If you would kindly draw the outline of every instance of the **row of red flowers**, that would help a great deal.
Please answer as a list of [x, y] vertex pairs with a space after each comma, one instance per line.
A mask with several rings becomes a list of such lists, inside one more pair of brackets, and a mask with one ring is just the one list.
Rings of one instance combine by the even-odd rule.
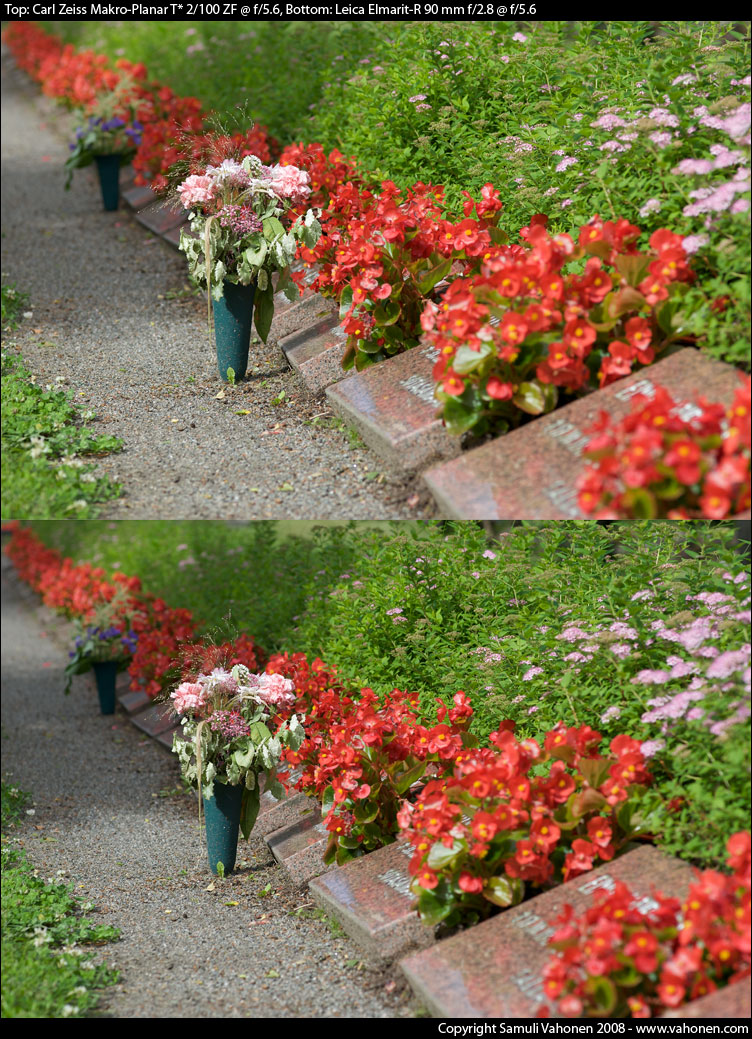
[[664, 387], [657, 387], [653, 398], [638, 393], [632, 398], [630, 414], [618, 421], [602, 410], [590, 431], [595, 434], [583, 451], [589, 465], [577, 481], [581, 511], [598, 519], [637, 518], [691, 519], [700, 516], [718, 520], [750, 508], [751, 379], [747, 376], [736, 390], [730, 409], [701, 397], [696, 405], [680, 405]]
[[[341, 863], [405, 836], [414, 848], [409, 868], [420, 914], [428, 924], [470, 922], [522, 900], [528, 888], [551, 886], [579, 875], [618, 855], [632, 838], [647, 835], [664, 805], [648, 791], [651, 780], [638, 742], [623, 734], [601, 748], [601, 735], [586, 726], [571, 729], [560, 723], [540, 742], [515, 738], [513, 721], [502, 722], [485, 749], [468, 730], [474, 710], [465, 692], [456, 693], [450, 706], [437, 699], [437, 724], [423, 725], [416, 697], [396, 689], [381, 701], [370, 689], [350, 690], [322, 660], [308, 661], [305, 655], [281, 653], [270, 657], [265, 670], [293, 679], [298, 700], [289, 708], [305, 718], [306, 739], [298, 751], [287, 750], [287, 785], [319, 799], [330, 838], [325, 860]], [[659, 912], [636, 919], [628, 893], [618, 887], [605, 909], [592, 910], [577, 922], [570, 911], [554, 938], [563, 955], [545, 969], [546, 994], [559, 999], [561, 1014], [650, 1014], [749, 974], [749, 835], [737, 835], [731, 843], [733, 877], [708, 871], [700, 876], [683, 908], [685, 926], [677, 931], [678, 902], [658, 897]], [[70, 617], [90, 617], [98, 603], [121, 596], [138, 636], [138, 649], [129, 668], [133, 685], [156, 695], [182, 678], [217, 667], [242, 663], [254, 670], [264, 665], [263, 651], [246, 635], [218, 646], [204, 643], [190, 614], [144, 592], [138, 578], [71, 561], [45, 546], [30, 530], [11, 523], [12, 537], [6, 549], [20, 576], [42, 595], [43, 602]], [[654, 979], [656, 966], [662, 967], [657, 988]]]

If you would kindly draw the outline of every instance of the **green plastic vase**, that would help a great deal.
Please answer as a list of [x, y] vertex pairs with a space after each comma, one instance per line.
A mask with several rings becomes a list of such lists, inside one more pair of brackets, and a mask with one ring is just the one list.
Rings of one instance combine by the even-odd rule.
[[100, 661], [92, 663], [100, 706], [100, 712], [104, 715], [111, 715], [115, 713], [116, 688], [116, 682], [118, 670], [118, 664], [114, 661]]
[[246, 375], [253, 318], [253, 311], [256, 287], [255, 283], [246, 286], [233, 284], [225, 280], [223, 297], [213, 302], [217, 360], [219, 375], [223, 381], [228, 382], [228, 369], [232, 369], [235, 381], [241, 379]]
[[203, 798], [208, 858], [210, 869], [215, 875], [219, 875], [218, 863], [222, 863], [224, 876], [228, 874], [235, 868], [243, 792], [243, 784], [233, 786], [215, 783], [213, 798]]
[[103, 204], [105, 211], [117, 211], [119, 203], [119, 175], [121, 160], [121, 154], [95, 156], [102, 196]]

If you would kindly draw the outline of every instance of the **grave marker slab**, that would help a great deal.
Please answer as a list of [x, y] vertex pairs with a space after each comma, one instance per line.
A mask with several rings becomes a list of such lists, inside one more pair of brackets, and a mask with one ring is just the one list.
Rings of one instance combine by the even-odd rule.
[[303, 794], [291, 791], [286, 799], [277, 799], [268, 791], [262, 791], [260, 798], [259, 814], [253, 831], [259, 836], [265, 837], [280, 830], [312, 816], [318, 807], [315, 801]]
[[121, 192], [122, 197], [128, 206], [135, 210], [140, 210], [157, 201], [157, 197], [148, 185], [141, 186], [133, 186]]
[[436, 418], [438, 403], [433, 396], [434, 386], [432, 371], [436, 356], [434, 348], [417, 347], [351, 376], [326, 391], [334, 410], [347, 422], [356, 428], [367, 445], [387, 462], [402, 469], [417, 470], [436, 460], [454, 457], [461, 450], [458, 441], [447, 434], [441, 419]]
[[397, 958], [412, 948], [424, 948], [433, 942], [433, 929], [423, 924], [413, 906], [416, 900], [409, 890], [410, 876], [407, 868], [413, 849], [403, 839], [312, 880], [309, 886], [311, 894], [319, 906], [338, 919], [345, 931], [375, 960], [386, 962]]
[[179, 225], [168, 230], [161, 235], [162, 239], [166, 241], [170, 245], [177, 249], [179, 246], [181, 233], [183, 230], [188, 231], [189, 225], [187, 220], [183, 219]]
[[291, 301], [281, 292], [277, 292], [274, 297], [275, 303], [275, 311], [272, 327], [272, 334], [279, 341], [329, 316], [336, 317], [337, 306], [334, 301], [325, 299], [316, 293], [305, 294], [296, 301]]
[[[509, 909], [482, 923], [401, 961], [400, 965], [416, 995], [434, 1016], [445, 1018], [486, 1018], [533, 1017], [545, 1001], [540, 972], [552, 953], [545, 946], [554, 929], [553, 922], [567, 902], [580, 912], [591, 905], [591, 893], [598, 888], [611, 890], [616, 880], [623, 881], [649, 906], [652, 888], [670, 896], [683, 897], [694, 878], [692, 869], [685, 863], [667, 856], [654, 847], [645, 845], [592, 871]], [[552, 1016], [556, 1016], [554, 1004], [550, 1004]]]
[[279, 344], [291, 366], [300, 377], [311, 392], [317, 393], [346, 376], [341, 363], [345, 348], [347, 335], [337, 322], [336, 315], [333, 311], [315, 324], [285, 337]]
[[551, 519], [584, 518], [577, 503], [576, 480], [586, 467], [580, 452], [591, 437], [585, 431], [604, 409], [619, 419], [630, 412], [630, 399], [638, 393], [654, 396], [656, 384], [664, 385], [682, 405], [679, 413], [689, 418], [694, 413], [696, 397], [703, 395], [709, 400], [730, 404], [739, 381], [736, 369], [707, 357], [697, 350], [686, 348], [638, 372], [553, 412], [442, 465], [430, 469], [423, 476], [443, 515], [449, 518], [480, 519], [512, 518], [525, 519]]
[[174, 715], [170, 706], [166, 704], [155, 704], [131, 717], [133, 724], [148, 735], [154, 737], [174, 727]]
[[156, 738], [156, 742], [162, 745], [168, 750], [172, 752], [174, 734], [180, 732], [180, 725], [173, 725], [172, 727], [158, 734]]
[[166, 232], [177, 227], [185, 221], [186, 212], [182, 207], [176, 208], [165, 202], [159, 201], [139, 210], [136, 214], [136, 220], [148, 229], [161, 236]]
[[132, 715], [142, 710], [143, 708], [148, 707], [151, 701], [147, 694], [142, 689], [134, 692], [123, 692], [118, 695], [118, 701], [128, 714]]
[[324, 825], [318, 806], [314, 804], [310, 815], [267, 836], [267, 843], [275, 858], [287, 871], [290, 881], [297, 887], [303, 887], [310, 879], [336, 867], [324, 865], [323, 856], [330, 836]]

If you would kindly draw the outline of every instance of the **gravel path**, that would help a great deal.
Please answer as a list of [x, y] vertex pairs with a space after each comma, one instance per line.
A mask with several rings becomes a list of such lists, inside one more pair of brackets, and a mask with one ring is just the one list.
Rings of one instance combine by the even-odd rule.
[[[292, 891], [262, 838], [240, 843], [238, 872], [221, 881], [209, 874], [194, 798], [181, 792], [176, 758], [136, 730], [121, 714], [110, 718], [99, 715], [95, 692], [86, 677], [76, 679], [71, 697], [63, 697], [61, 673], [67, 658], [65, 649], [41, 623], [38, 611], [21, 598], [13, 570], [4, 556], [2, 577], [3, 779], [33, 794], [35, 811], [21, 831], [26, 852], [44, 877], [64, 871], [64, 882], [75, 882], [78, 893], [94, 904], [93, 920], [121, 928], [121, 941], [103, 948], [102, 957], [121, 971], [121, 983], [105, 992], [99, 1012], [110, 1017], [357, 1017], [380, 1018], [409, 1016], [408, 991], [396, 976], [372, 968], [348, 937], [336, 937], [325, 920], [314, 918], [308, 893]], [[272, 895], [258, 895], [268, 884]]]
[[[334, 418], [325, 401], [308, 396], [273, 341], [253, 347], [250, 378], [220, 397], [213, 344], [207, 334], [205, 302], [186, 293], [187, 279], [184, 258], [136, 223], [128, 212], [104, 213], [92, 168], [76, 172], [70, 192], [62, 191], [70, 118], [42, 96], [4, 51], [2, 59], [2, 269], [4, 277], [30, 294], [33, 314], [16, 337], [28, 365], [43, 385], [63, 377], [79, 404], [97, 412], [96, 428], [125, 440], [125, 450], [104, 460], [101, 466], [124, 484], [125, 497], [104, 507], [103, 516], [115, 518], [300, 518], [402, 519], [434, 514], [427, 495], [412, 479], [386, 474], [380, 461], [364, 448], [352, 448], [343, 430], [326, 426]], [[284, 391], [283, 405], [270, 404]]]

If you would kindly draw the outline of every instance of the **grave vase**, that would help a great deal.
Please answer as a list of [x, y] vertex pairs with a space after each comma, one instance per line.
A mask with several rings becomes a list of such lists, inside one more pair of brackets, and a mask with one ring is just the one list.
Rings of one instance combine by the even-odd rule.
[[118, 665], [117, 661], [96, 661], [92, 663], [100, 706], [100, 714], [107, 715], [115, 714], [116, 684]]
[[218, 369], [221, 380], [229, 382], [228, 369], [232, 369], [234, 381], [242, 379], [246, 374], [252, 326], [255, 294], [256, 287], [255, 283], [246, 286], [233, 284], [225, 280], [223, 297], [213, 302], [214, 314], [215, 336]]
[[120, 154], [95, 156], [103, 203], [105, 211], [117, 211], [119, 203], [119, 174], [122, 157]]
[[222, 862], [224, 875], [230, 874], [235, 865], [244, 786], [240, 784], [233, 786], [214, 782], [214, 796], [210, 798], [203, 798], [208, 859], [210, 868], [215, 875], [219, 874], [218, 863]]

